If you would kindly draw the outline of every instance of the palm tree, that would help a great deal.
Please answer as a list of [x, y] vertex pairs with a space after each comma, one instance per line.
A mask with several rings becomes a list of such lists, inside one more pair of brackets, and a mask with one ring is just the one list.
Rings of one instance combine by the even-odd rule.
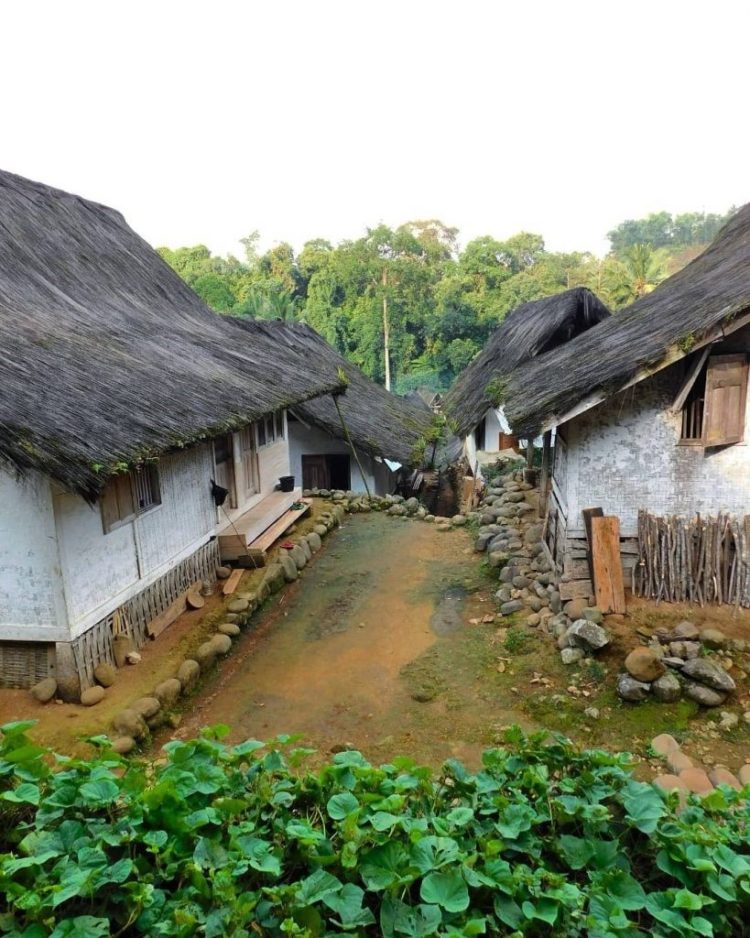
[[622, 307], [649, 293], [668, 276], [666, 258], [663, 251], [653, 249], [647, 244], [635, 244], [625, 249], [619, 258], [608, 258], [602, 266], [602, 284], [612, 305], [616, 307]]

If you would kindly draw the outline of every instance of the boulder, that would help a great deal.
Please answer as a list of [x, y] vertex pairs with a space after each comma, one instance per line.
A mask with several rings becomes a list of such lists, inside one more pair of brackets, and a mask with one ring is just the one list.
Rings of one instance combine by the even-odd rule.
[[104, 699], [106, 692], [103, 686], [95, 685], [88, 688], [82, 692], [80, 701], [82, 705], [89, 707], [94, 706], [99, 703]]
[[111, 742], [112, 750], [118, 754], [125, 755], [131, 752], [136, 747], [136, 742], [134, 738], [130, 736], [119, 736]]
[[220, 566], [216, 568], [216, 575], [218, 579], [223, 580], [228, 579], [232, 571], [230, 567], [226, 566]]
[[309, 562], [312, 558], [312, 551], [308, 542], [306, 538], [303, 537], [298, 541], [297, 546], [300, 547], [304, 554], [307, 562]]
[[117, 674], [116, 668], [107, 662], [100, 662], [94, 669], [94, 677], [98, 684], [106, 688], [112, 686], [115, 682]]
[[177, 673], [177, 678], [180, 682], [184, 691], [188, 691], [194, 686], [198, 679], [200, 674], [200, 665], [195, 659], [186, 659], [181, 664]]
[[584, 612], [588, 607], [587, 602], [583, 599], [574, 599], [564, 604], [563, 610], [568, 617], [573, 621], [584, 618]]
[[420, 506], [419, 500], [415, 497], [412, 496], [404, 502], [404, 507], [406, 508], [407, 512], [411, 514], [416, 512]]
[[123, 710], [115, 716], [112, 725], [119, 736], [129, 736], [137, 740], [144, 738], [147, 735], [148, 731], [144, 718], [132, 708], [128, 708]]
[[288, 582], [294, 582], [298, 577], [298, 573], [297, 566], [287, 550], [283, 549], [279, 551], [278, 557], [278, 561], [282, 568], [285, 581]]
[[549, 603], [550, 607], [555, 614], [559, 613], [561, 611], [562, 607], [561, 595], [557, 590], [553, 590], [549, 595]]
[[236, 623], [224, 622], [218, 625], [217, 630], [218, 633], [229, 636], [230, 638], [238, 636], [241, 632], [240, 628]]
[[485, 532], [479, 534], [475, 542], [474, 549], [477, 552], [481, 552], [485, 551], [489, 543], [491, 542], [495, 535], [491, 532]]
[[670, 771], [678, 775], [685, 770], [693, 767], [693, 761], [684, 753], [679, 748], [666, 754], [666, 762]]
[[651, 741], [651, 747], [656, 754], [663, 757], [674, 751], [679, 750], [679, 744], [673, 736], [669, 734], [663, 733], [655, 737]]
[[31, 695], [40, 703], [47, 703], [54, 697], [57, 692], [57, 681], [52, 677], [48, 677], [34, 685], [30, 690]]
[[723, 693], [730, 693], [736, 689], [736, 685], [732, 677], [720, 666], [707, 658], [696, 658], [686, 662], [682, 671], [683, 675], [691, 679]]
[[726, 785], [738, 791], [742, 789], [742, 786], [738, 779], [727, 769], [721, 766], [717, 766], [708, 772], [709, 779], [714, 786], [722, 785]]
[[631, 702], [640, 702], [648, 697], [651, 685], [637, 680], [627, 673], [622, 673], [618, 676], [617, 687], [617, 694], [624, 700]]
[[663, 703], [670, 703], [675, 702], [680, 699], [682, 690], [681, 685], [674, 673], [670, 671], [662, 675], [653, 681], [651, 689], [653, 695], [655, 699]]
[[131, 705], [131, 709], [141, 716], [146, 720], [153, 718], [158, 713], [161, 708], [160, 702], [158, 698], [153, 696], [145, 696], [138, 699]]
[[699, 637], [701, 642], [709, 649], [722, 649], [728, 642], [726, 635], [719, 629], [709, 627], [700, 630]]
[[466, 517], [460, 514], [457, 514], [451, 517], [450, 522], [454, 527], [460, 527], [466, 525]]
[[691, 792], [698, 794], [707, 794], [713, 790], [713, 786], [707, 774], [703, 768], [696, 767], [692, 767], [681, 772], [679, 776], [680, 782]]
[[691, 681], [687, 681], [685, 685], [685, 692], [686, 696], [704, 707], [714, 707], [722, 705], [727, 699], [727, 693], [721, 692], [707, 686]]
[[687, 791], [686, 787], [681, 781], [679, 777], [675, 775], [667, 773], [658, 776], [654, 779], [653, 784], [658, 787], [668, 792], [676, 790], [681, 791]]
[[321, 539], [325, 537], [328, 533], [328, 529], [325, 525], [321, 524], [316, 524], [313, 529], [314, 533], [318, 534]]
[[302, 547], [298, 544], [288, 551], [298, 570], [302, 570], [306, 566], [308, 559], [306, 554]]
[[[587, 650], [595, 651], [609, 644], [610, 637], [606, 630], [600, 626], [585, 619], [579, 619], [572, 624], [568, 632], [569, 643], [576, 647], [581, 647]], [[555, 609], [551, 601], [550, 608]]]
[[542, 537], [543, 528], [541, 524], [533, 524], [528, 526], [524, 534], [524, 542], [528, 545], [538, 544], [541, 541]]
[[637, 680], [647, 683], [654, 681], [665, 673], [665, 667], [661, 659], [650, 647], [638, 646], [629, 653], [625, 659], [624, 666], [628, 673]]
[[231, 613], [241, 613], [247, 611], [250, 605], [249, 601], [245, 599], [235, 599], [227, 604], [227, 610]]
[[691, 622], [687, 620], [684, 620], [675, 627], [672, 632], [672, 636], [674, 640], [683, 641], [687, 640], [692, 641], [698, 639], [700, 633], [698, 628]]
[[313, 531], [307, 535], [306, 539], [312, 553], [317, 553], [321, 549], [322, 545], [322, 541], [320, 536], [317, 532]]
[[526, 621], [526, 625], [529, 627], [534, 628], [538, 627], [541, 621], [540, 616], [536, 613], [532, 613], [527, 617]]
[[604, 619], [602, 611], [597, 607], [588, 607], [583, 610], [582, 618], [600, 625]]
[[578, 662], [583, 659], [585, 654], [582, 648], [576, 648], [566, 647], [561, 650], [561, 659], [563, 664], [570, 665]]
[[199, 665], [201, 672], [209, 669], [216, 659], [216, 650], [209, 640], [200, 645], [195, 652], [195, 660]]
[[666, 656], [661, 660], [666, 666], [676, 670], [680, 670], [684, 667], [685, 663], [684, 659], [678, 657]]
[[[271, 593], [277, 593], [282, 589], [286, 581], [283, 566], [279, 563], [273, 563], [266, 567], [262, 582]], [[302, 566], [305, 566], [306, 561], [300, 548], [296, 547], [290, 552], [296, 565], [297, 559], [294, 552], [297, 551], [302, 558]]]
[[223, 656], [230, 652], [232, 645], [232, 641], [229, 636], [222, 634], [215, 634], [209, 642], [209, 644], [214, 650], [215, 654]]
[[688, 660], [700, 657], [702, 649], [700, 642], [696, 641], [689, 641], [687, 640], [682, 643], [684, 647], [685, 657]]
[[510, 615], [523, 609], [525, 605], [519, 600], [511, 600], [502, 604], [500, 608], [500, 613], [503, 615]]
[[158, 700], [162, 707], [169, 708], [175, 704], [182, 692], [182, 685], [179, 679], [175, 678], [171, 678], [159, 683], [154, 690], [154, 697]]

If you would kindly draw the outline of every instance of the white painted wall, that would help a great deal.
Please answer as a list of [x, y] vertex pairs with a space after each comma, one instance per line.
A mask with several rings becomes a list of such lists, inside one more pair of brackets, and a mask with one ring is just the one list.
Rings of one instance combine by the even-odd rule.
[[61, 570], [69, 621], [69, 637], [74, 638], [149, 585], [208, 541], [215, 529], [215, 509], [209, 492], [213, 466], [211, 444], [204, 444], [158, 460], [161, 505], [108, 533], [104, 532], [99, 505], [90, 506], [80, 497], [62, 492], [54, 494], [54, 509], [60, 548]]
[[[315, 426], [307, 427], [299, 421], [291, 421], [288, 425], [291, 471], [295, 477], [295, 485], [302, 485], [302, 455], [321, 455], [340, 454], [351, 455], [351, 451], [345, 441], [332, 436]], [[368, 485], [372, 494], [383, 495], [393, 491], [395, 476], [383, 463], [379, 463], [367, 454], [359, 451], [358, 455], [363, 467]], [[352, 456], [350, 461], [351, 473], [351, 490], [357, 492], [366, 492], [362, 475], [355, 460]]]
[[722, 448], [705, 450], [701, 446], [680, 445], [681, 416], [668, 410], [683, 383], [679, 365], [666, 369], [565, 424], [568, 457], [565, 476], [556, 478], [568, 510], [568, 536], [583, 536], [582, 508], [601, 506], [605, 513], [619, 516], [622, 536], [635, 536], [637, 532], [637, 514], [640, 507], [656, 514], [714, 514], [723, 509], [742, 515], [750, 512], [750, 405], [746, 411], [745, 442]]
[[29, 473], [20, 479], [0, 468], [0, 640], [21, 640], [54, 641], [67, 639], [67, 619], [59, 561], [50, 481], [37, 473]]

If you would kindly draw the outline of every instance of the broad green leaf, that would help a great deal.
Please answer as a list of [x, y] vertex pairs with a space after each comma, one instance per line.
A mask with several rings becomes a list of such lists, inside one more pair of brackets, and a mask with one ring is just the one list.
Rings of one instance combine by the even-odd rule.
[[281, 875], [281, 866], [278, 857], [274, 855], [272, 844], [250, 835], [237, 837], [236, 843], [241, 853], [248, 861], [250, 866], [255, 870], [277, 876]]
[[119, 792], [119, 787], [113, 780], [105, 778], [88, 781], [79, 787], [80, 794], [83, 799], [93, 805], [98, 806], [102, 806], [110, 804], [117, 799]]
[[322, 898], [324, 904], [337, 913], [342, 927], [346, 929], [362, 927], [375, 923], [375, 919], [371, 911], [367, 908], [363, 908], [364, 890], [351, 883], [346, 883], [339, 892], [326, 893]]
[[0, 796], [3, 800], [16, 803], [25, 803], [35, 805], [39, 805], [40, 795], [40, 791], [39, 786], [32, 783], [25, 782], [19, 785], [15, 788], [1, 793]]
[[110, 934], [109, 919], [88, 915], [84, 915], [61, 921], [50, 934], [50, 938], [104, 938]]
[[662, 794], [654, 786], [630, 780], [623, 790], [622, 799], [629, 820], [643, 833], [650, 834], [655, 831], [659, 821], [668, 811]]
[[702, 909], [704, 905], [713, 903], [713, 901], [695, 893], [687, 889], [679, 889], [675, 894], [673, 908], [685, 909], [693, 911]]
[[343, 886], [338, 879], [325, 871], [318, 869], [300, 883], [296, 896], [298, 905], [305, 906], [311, 905], [340, 890]]
[[402, 874], [401, 870], [408, 860], [405, 850], [393, 841], [375, 848], [363, 855], [360, 866], [360, 874], [368, 889], [374, 891], [380, 891], [387, 888], [400, 881]]
[[526, 901], [522, 903], [522, 910], [527, 919], [539, 919], [551, 925], [556, 921], [559, 911], [559, 907], [557, 903], [549, 899], [542, 897], [534, 902]]
[[420, 896], [425, 903], [438, 905], [450, 912], [462, 912], [469, 906], [469, 894], [466, 882], [458, 870], [449, 872], [433, 872], [423, 878], [420, 889]]
[[360, 805], [356, 797], [349, 792], [345, 792], [332, 796], [327, 803], [327, 809], [329, 816], [335, 820], [342, 820], [355, 811], [359, 809]]

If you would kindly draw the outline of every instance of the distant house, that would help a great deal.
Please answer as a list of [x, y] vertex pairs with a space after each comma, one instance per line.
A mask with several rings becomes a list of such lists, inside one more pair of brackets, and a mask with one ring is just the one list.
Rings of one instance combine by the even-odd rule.
[[[750, 343], [750, 208], [747, 204], [726, 225], [705, 252], [650, 293], [567, 344], [545, 354], [514, 372], [508, 385], [507, 416], [516, 434], [532, 434], [557, 429], [547, 519], [548, 543], [561, 571], [568, 575], [567, 591], [590, 594], [587, 570], [575, 561], [586, 553], [583, 508], [597, 508], [620, 518], [621, 546], [626, 585], [630, 585], [639, 553], [639, 509], [654, 517], [712, 515], [725, 511], [737, 516], [740, 537], [750, 546], [750, 417], [747, 396]], [[742, 604], [750, 604], [750, 568], [748, 558], [725, 540], [724, 578], [743, 578], [748, 587]]]
[[355, 365], [337, 352], [309, 326], [297, 323], [290, 332], [295, 348], [308, 360], [324, 363], [346, 379], [346, 393], [338, 399], [341, 415], [359, 460], [355, 459], [334, 401], [331, 397], [322, 397], [291, 407], [288, 413], [289, 438], [291, 454], [291, 472], [304, 488], [340, 489], [365, 492], [365, 481], [372, 494], [385, 494], [394, 491], [399, 470], [419, 468], [424, 464], [425, 448], [435, 417], [427, 407], [416, 405], [392, 394], [370, 379]]
[[[123, 633], [142, 645], [154, 621], [172, 614], [193, 583], [214, 581], [221, 537], [231, 523], [250, 539], [277, 519], [301, 492], [276, 492], [279, 476], [290, 474], [287, 409], [316, 395], [344, 390], [340, 378], [327, 360], [315, 361], [281, 340], [284, 325], [241, 322], [213, 314], [114, 210], [7, 173], [0, 173], [0, 624], [0, 686], [27, 686], [51, 674], [70, 697], [91, 682], [95, 664], [113, 657], [113, 635]], [[223, 506], [217, 507], [212, 480], [225, 491]]]
[[495, 331], [484, 349], [459, 376], [443, 400], [443, 412], [454, 424], [458, 436], [464, 439], [464, 452], [472, 471], [476, 467], [478, 454], [493, 453], [517, 444], [511, 433], [505, 414], [506, 386], [513, 371], [526, 362], [564, 344], [610, 316], [609, 310], [591, 291], [581, 286], [552, 296], [523, 304], [512, 311]]

